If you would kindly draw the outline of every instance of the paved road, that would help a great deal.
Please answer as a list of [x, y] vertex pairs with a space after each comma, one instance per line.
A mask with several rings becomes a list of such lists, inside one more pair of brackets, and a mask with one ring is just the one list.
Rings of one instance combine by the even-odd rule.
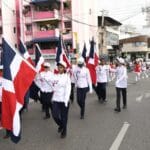
[[43, 120], [44, 114], [41, 112], [39, 103], [31, 103], [29, 107], [29, 111], [24, 113], [23, 118], [23, 128], [22, 139], [19, 144], [13, 144], [10, 140], [6, 140], [2, 139], [4, 134], [4, 130], [0, 130], [0, 149], [7, 150], [119, 150], [150, 150], [150, 79], [143, 79], [138, 83], [135, 84], [133, 78], [133, 74], [129, 74], [128, 100], [128, 108], [120, 113], [115, 113], [113, 110], [115, 106], [115, 91], [114, 82], [109, 83], [107, 92], [108, 94], [108, 100], [107, 104], [101, 104], [99, 103], [95, 94], [88, 94], [86, 105], [86, 113], [84, 121], [79, 119], [79, 109], [76, 103], [72, 104], [70, 108], [69, 116], [68, 129], [68, 135], [66, 139], [60, 139], [59, 135], [57, 132], [57, 128], [52, 118], [48, 120]]

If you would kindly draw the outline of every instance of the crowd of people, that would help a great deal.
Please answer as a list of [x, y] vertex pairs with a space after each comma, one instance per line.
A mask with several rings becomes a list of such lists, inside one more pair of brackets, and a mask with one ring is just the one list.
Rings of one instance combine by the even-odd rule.
[[[39, 102], [40, 100], [42, 110], [45, 114], [44, 119], [48, 119], [52, 116], [58, 128], [58, 132], [61, 138], [65, 138], [67, 135], [67, 125], [69, 109], [69, 105], [74, 102], [75, 95], [74, 91], [76, 87], [76, 94], [77, 103], [80, 109], [80, 119], [84, 119], [85, 117], [86, 96], [88, 92], [93, 94], [93, 90], [96, 92], [97, 98], [100, 103], [107, 103], [107, 83], [115, 79], [116, 97], [116, 106], [113, 110], [118, 113], [121, 112], [121, 109], [127, 109], [127, 80], [128, 80], [126, 63], [123, 58], [117, 58], [114, 63], [107, 64], [104, 58], [101, 58], [98, 64], [95, 69], [96, 73], [96, 80], [97, 82], [93, 84], [89, 70], [85, 64], [85, 60], [81, 57], [76, 60], [72, 61], [72, 65], [70, 69], [65, 68], [68, 67], [64, 61], [60, 61], [57, 65], [58, 72], [56, 75], [51, 68], [50, 63], [46, 62], [44, 64], [44, 71], [40, 72], [36, 77], [34, 81], [35, 85], [39, 88]], [[135, 79], [137, 81], [139, 81], [141, 77], [145, 76], [147, 79], [148, 75], [147, 72], [147, 68], [144, 62], [139, 62], [141, 61], [136, 60], [134, 65]], [[31, 91], [27, 91], [25, 98], [25, 103], [22, 111], [28, 109], [29, 93]], [[9, 137], [9, 132], [10, 131], [6, 130], [6, 134], [4, 138]], [[122, 108], [121, 105], [121, 94], [122, 96]], [[0, 90], [0, 98], [2, 92]], [[1, 104], [1, 97], [0, 99], [0, 106]], [[0, 111], [1, 113], [1, 108]]]

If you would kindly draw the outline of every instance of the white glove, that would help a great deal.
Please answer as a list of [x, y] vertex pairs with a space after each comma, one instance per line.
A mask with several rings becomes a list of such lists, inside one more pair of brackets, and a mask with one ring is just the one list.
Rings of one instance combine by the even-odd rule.
[[65, 102], [65, 107], [68, 107], [68, 102]]

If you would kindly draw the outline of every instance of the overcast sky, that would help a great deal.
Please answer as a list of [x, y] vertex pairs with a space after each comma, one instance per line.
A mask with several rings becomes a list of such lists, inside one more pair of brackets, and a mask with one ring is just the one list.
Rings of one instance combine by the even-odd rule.
[[111, 16], [120, 21], [124, 24], [130, 24], [134, 25], [139, 28], [146, 23], [145, 22], [145, 14], [142, 13], [142, 8], [148, 5], [150, 6], [150, 0], [98, 0], [98, 9], [99, 11], [103, 9], [110, 11], [109, 12], [109, 16]]

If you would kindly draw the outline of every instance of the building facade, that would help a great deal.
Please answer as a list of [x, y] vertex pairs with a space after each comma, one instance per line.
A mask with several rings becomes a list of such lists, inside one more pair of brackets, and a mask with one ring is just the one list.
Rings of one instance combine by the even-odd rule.
[[109, 57], [107, 58], [111, 61], [113, 61], [114, 58], [118, 55], [119, 51], [119, 38], [120, 32], [119, 28], [121, 24], [121, 23], [114, 19], [110, 17], [106, 16], [98, 16], [98, 21], [99, 31], [98, 29], [99, 35], [99, 43], [98, 41], [99, 47], [99, 54], [100, 56], [104, 56]]
[[127, 58], [129, 60], [135, 60], [137, 58], [142, 58], [148, 61], [150, 60], [150, 37], [148, 36], [142, 35], [144, 36], [139, 36], [123, 39], [119, 41], [121, 49], [122, 55], [122, 56]]

